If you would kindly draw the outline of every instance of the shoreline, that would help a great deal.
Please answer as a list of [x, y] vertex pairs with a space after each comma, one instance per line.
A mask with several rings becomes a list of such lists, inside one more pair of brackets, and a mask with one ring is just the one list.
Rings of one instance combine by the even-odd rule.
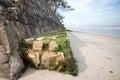
[[111, 36], [102, 34], [92, 33], [87, 32], [75, 31], [71, 31], [77, 33], [82, 33], [88, 35], [92, 35], [96, 36], [109, 38], [114, 39], [112, 38], [116, 39], [120, 39], [120, 37]]
[[66, 74], [58, 73], [58, 72], [42, 70], [38, 70], [28, 69], [22, 76], [19, 80], [40, 80], [38, 79], [47, 80], [120, 80], [120, 75], [119, 77], [120, 71], [120, 61], [119, 63], [120, 55], [120, 39], [118, 38], [116, 38], [104, 36], [93, 34], [77, 32], [67, 32], [68, 38], [69, 36], [70, 43], [73, 53], [74, 56], [77, 61], [77, 63], [79, 70], [78, 76], [74, 77], [70, 75]]
[[115, 36], [106, 34], [96, 33], [90, 32], [78, 31], [68, 30], [68, 32], [72, 32], [85, 33], [90, 34], [103, 36], [116, 38], [120, 39], [120, 36], [117, 36], [113, 35]]

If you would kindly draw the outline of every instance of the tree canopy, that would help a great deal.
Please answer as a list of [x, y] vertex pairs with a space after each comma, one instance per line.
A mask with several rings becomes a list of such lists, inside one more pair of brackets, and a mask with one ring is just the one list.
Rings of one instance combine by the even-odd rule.
[[68, 6], [68, 2], [67, 4], [66, 0], [47, 0], [47, 2], [48, 2], [52, 5], [50, 6], [54, 6], [54, 10], [56, 13], [57, 9], [68, 10], [73, 10], [69, 4]]
[[66, 0], [45, 0], [49, 3], [47, 4], [50, 4], [51, 8], [56, 14], [58, 18], [61, 22], [63, 22], [63, 18], [65, 18], [57, 11], [60, 9], [64, 11], [74, 10], [73, 9], [70, 5], [69, 6]]

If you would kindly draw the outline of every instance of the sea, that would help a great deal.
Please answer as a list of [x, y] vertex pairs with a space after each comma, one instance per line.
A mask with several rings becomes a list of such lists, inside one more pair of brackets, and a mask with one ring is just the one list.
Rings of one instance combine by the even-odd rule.
[[120, 38], [120, 27], [78, 27], [71, 30], [76, 31], [89, 33], [102, 35], [109, 36], [113, 37]]

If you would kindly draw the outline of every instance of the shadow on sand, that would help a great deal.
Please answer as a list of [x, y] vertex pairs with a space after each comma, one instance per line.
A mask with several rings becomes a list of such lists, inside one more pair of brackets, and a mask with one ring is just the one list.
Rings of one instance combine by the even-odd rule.
[[69, 36], [70, 45], [72, 49], [74, 57], [77, 61], [78, 68], [79, 70], [79, 75], [82, 71], [83, 73], [87, 68], [87, 66], [85, 62], [85, 56], [83, 56], [81, 50], [80, 52], [80, 48], [84, 47], [87, 45], [83, 42], [79, 42], [82, 41], [75, 35], [71, 32], [67, 32], [68, 38]]

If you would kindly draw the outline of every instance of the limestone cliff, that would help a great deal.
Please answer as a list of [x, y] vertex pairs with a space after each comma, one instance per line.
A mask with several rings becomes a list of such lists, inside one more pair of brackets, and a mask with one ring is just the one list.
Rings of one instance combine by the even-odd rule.
[[24, 67], [24, 65], [19, 55], [19, 51], [18, 42], [23, 39], [29, 37], [33, 36], [42, 32], [53, 30], [61, 28], [63, 28], [63, 25], [60, 23], [55, 14], [51, 9], [49, 5], [44, 1], [46, 0], [0, 0], [0, 79], [3, 78], [11, 80], [11, 79], [15, 79], [21, 72], [21, 71]]

